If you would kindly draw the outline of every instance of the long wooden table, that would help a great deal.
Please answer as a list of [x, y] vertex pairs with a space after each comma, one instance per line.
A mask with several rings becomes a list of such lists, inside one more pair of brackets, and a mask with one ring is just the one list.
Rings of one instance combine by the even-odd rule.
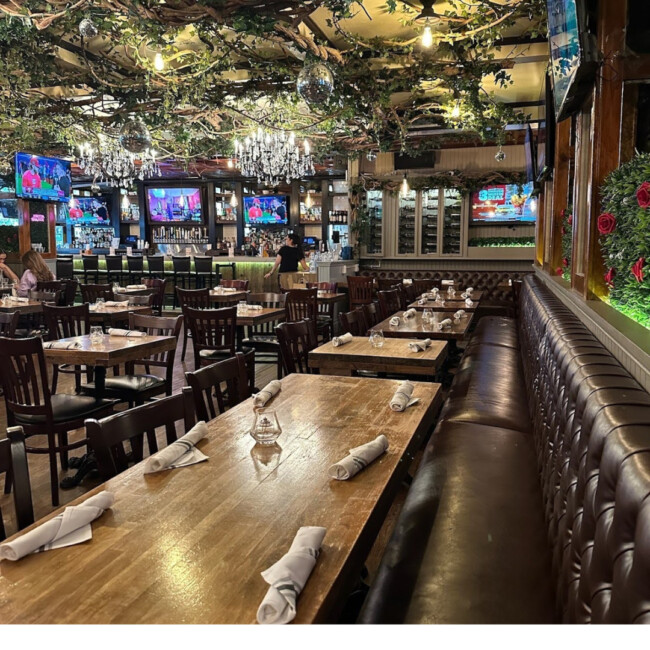
[[43, 309], [41, 301], [33, 300], [30, 299], [26, 302], [17, 302], [11, 301], [6, 305], [0, 304], [0, 312], [18, 312], [22, 314], [42, 313]]
[[428, 309], [433, 311], [448, 312], [455, 312], [461, 309], [468, 311], [474, 311], [478, 308], [480, 303], [474, 300], [471, 307], [466, 306], [464, 299], [457, 300], [445, 300], [445, 304], [443, 305], [432, 300], [427, 300], [421, 304], [417, 301], [414, 302], [408, 305], [408, 309], [412, 308], [421, 311]]
[[236, 317], [237, 335], [237, 341], [238, 349], [242, 348], [244, 337], [244, 327], [251, 327], [265, 323], [283, 321], [286, 313], [284, 308], [269, 307], [256, 310], [248, 309], [241, 313], [238, 313]]
[[240, 301], [245, 301], [249, 292], [242, 290], [219, 293], [210, 290], [210, 301], [218, 304], [231, 305]]
[[[439, 331], [436, 324], [422, 321], [422, 312], [417, 311], [414, 317], [406, 320], [403, 319], [404, 311], [399, 311], [392, 316], [377, 324], [372, 328], [382, 330], [385, 337], [400, 338], [435, 339], [453, 341], [464, 339], [467, 333], [475, 312], [467, 312], [463, 318], [458, 321], [454, 320], [449, 312], [438, 311], [434, 313], [440, 321], [447, 319], [452, 320], [452, 326]], [[391, 325], [389, 320], [393, 317], [399, 317], [399, 325], [395, 326]]]
[[117, 323], [129, 322], [129, 313], [134, 312], [143, 315], [151, 314], [151, 307], [144, 305], [126, 305], [122, 306], [104, 306], [101, 310], [95, 309], [89, 311], [89, 321], [94, 324], [101, 324], [105, 326], [110, 326]]
[[336, 348], [331, 341], [309, 352], [309, 366], [320, 370], [320, 374], [345, 375], [352, 375], [359, 370], [365, 370], [373, 372], [386, 372], [433, 376], [439, 370], [447, 355], [447, 343], [443, 341], [434, 341], [424, 352], [411, 352], [408, 348], [408, 340], [393, 338], [386, 338], [381, 348], [371, 346], [368, 337], [354, 337], [352, 341]]
[[[244, 402], [209, 423], [209, 435], [197, 446], [210, 457], [207, 462], [176, 470], [144, 475], [142, 462], [92, 491], [111, 490], [115, 495], [115, 505], [92, 524], [93, 538], [88, 543], [32, 555], [15, 563], [0, 561], [0, 598], [3, 623], [29, 623], [144, 624], [253, 623], [268, 586], [259, 574], [286, 553], [299, 527], [309, 525], [327, 527], [321, 555], [299, 599], [296, 623], [334, 621], [350, 588], [357, 582], [361, 567], [416, 450], [432, 424], [441, 398], [439, 384], [415, 382], [414, 396], [421, 400], [400, 414], [390, 410], [388, 403], [400, 381], [294, 374], [282, 379], [282, 389], [267, 406], [275, 408], [283, 431], [275, 446], [257, 447], [248, 432], [253, 420], [252, 399]], [[349, 449], [369, 441], [382, 432], [390, 442], [389, 451], [349, 481], [338, 481], [328, 478], [327, 467], [347, 454]], [[82, 503], [88, 494], [72, 503]]]

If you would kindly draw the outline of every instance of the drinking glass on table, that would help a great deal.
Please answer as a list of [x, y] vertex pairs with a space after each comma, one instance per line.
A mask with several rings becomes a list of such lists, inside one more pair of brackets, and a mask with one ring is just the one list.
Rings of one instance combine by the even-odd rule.
[[116, 281], [117, 282], [113, 282], [112, 288], [114, 293], [119, 293], [120, 287], [121, 289], [120, 283]]
[[383, 330], [372, 329], [370, 335], [370, 342], [373, 347], [379, 348], [383, 346], [385, 341], [385, 336], [384, 338]]
[[105, 299], [99, 296], [96, 300], [95, 305], [97, 311], [101, 311], [104, 309], [105, 303]]
[[90, 338], [91, 344], [102, 344], [104, 337], [102, 326], [90, 326]]
[[247, 312], [248, 306], [247, 302], [245, 301], [239, 301], [237, 307], [237, 314], [239, 315], [243, 315]]
[[276, 411], [270, 408], [255, 409], [253, 425], [250, 431], [251, 436], [255, 439], [258, 444], [265, 445], [273, 445], [282, 432], [281, 428], [278, 421]]
[[422, 317], [421, 317], [423, 322], [428, 323], [432, 321], [433, 315], [433, 311], [429, 309], [424, 309], [422, 312]]

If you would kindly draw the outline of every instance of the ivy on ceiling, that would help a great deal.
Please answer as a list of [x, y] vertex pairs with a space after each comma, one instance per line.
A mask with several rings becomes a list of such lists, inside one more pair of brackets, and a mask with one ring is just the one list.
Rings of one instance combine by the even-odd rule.
[[[508, 62], [496, 61], [493, 48], [504, 32], [525, 21], [524, 36], [544, 32], [545, 0], [510, 2], [448, 0], [452, 10], [437, 19], [433, 48], [423, 49], [417, 37], [416, 11], [404, 3], [389, 0], [384, 9], [403, 25], [412, 26], [415, 37], [405, 41], [366, 39], [350, 31], [346, 19], [365, 11], [362, 0], [312, 0], [307, 2], [240, 0], [75, 0], [24, 1], [0, 0], [0, 85], [3, 95], [0, 116], [0, 157], [21, 149], [71, 155], [82, 141], [97, 141], [100, 133], [115, 135], [125, 122], [141, 118], [152, 132], [156, 150], [164, 157], [187, 160], [230, 155], [234, 138], [260, 125], [273, 129], [293, 130], [311, 139], [317, 154], [397, 149], [410, 154], [440, 146], [440, 138], [413, 138], [408, 130], [423, 123], [451, 126], [485, 140], [502, 142], [505, 125], [525, 119], [484, 92], [481, 82], [489, 76], [502, 88], [512, 83]], [[325, 60], [334, 74], [334, 90], [324, 103], [309, 106], [296, 94], [296, 78], [306, 62]], [[304, 28], [304, 21], [319, 7], [329, 12], [328, 24], [346, 45], [340, 48]], [[99, 31], [96, 37], [83, 39], [78, 28], [83, 19], [90, 19]], [[166, 65], [161, 71], [155, 67], [155, 54], [161, 54]]]

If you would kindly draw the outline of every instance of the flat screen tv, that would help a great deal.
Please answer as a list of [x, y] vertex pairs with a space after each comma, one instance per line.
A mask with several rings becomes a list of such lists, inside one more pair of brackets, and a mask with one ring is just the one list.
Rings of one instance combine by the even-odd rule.
[[549, 39], [555, 115], [558, 122], [566, 118], [578, 109], [582, 101], [586, 89], [591, 83], [597, 67], [597, 60], [592, 38], [588, 30], [586, 0], [547, 0]]
[[542, 90], [540, 99], [543, 104], [539, 110], [539, 119], [536, 142], [537, 162], [537, 181], [541, 182], [547, 179], [550, 175], [554, 165], [555, 147], [555, 118], [553, 104], [553, 94], [551, 80], [547, 74]]
[[531, 208], [530, 200], [534, 187], [532, 182], [521, 186], [515, 184], [507, 185], [496, 185], [488, 186], [472, 194], [472, 205], [470, 221], [470, 225], [490, 225], [528, 223], [533, 224], [536, 219], [536, 214]]
[[78, 197], [72, 196], [68, 206], [68, 218], [71, 223], [76, 224], [83, 224], [98, 225], [110, 223], [110, 211], [105, 197]]
[[15, 156], [16, 196], [20, 198], [57, 202], [68, 202], [71, 195], [71, 163], [65, 160], [40, 156], [19, 152]]
[[284, 195], [262, 195], [264, 196], [244, 197], [244, 217], [246, 225], [287, 225], [289, 220], [288, 203], [288, 197]]
[[147, 191], [147, 202], [150, 222], [159, 223], [183, 223], [202, 223], [202, 211], [201, 190], [197, 187], [149, 187]]

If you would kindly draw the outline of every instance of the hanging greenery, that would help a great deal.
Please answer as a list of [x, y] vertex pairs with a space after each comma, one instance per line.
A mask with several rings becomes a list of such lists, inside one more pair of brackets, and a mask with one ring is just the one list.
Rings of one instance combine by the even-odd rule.
[[[375, 149], [413, 152], [432, 146], [431, 139], [409, 133], [423, 123], [454, 126], [484, 140], [502, 141], [505, 125], [524, 118], [483, 91], [486, 77], [502, 87], [511, 84], [510, 63], [495, 60], [493, 48], [503, 33], [525, 23], [523, 37], [544, 31], [544, 0], [522, 0], [512, 3], [450, 1], [454, 11], [438, 19], [435, 47], [425, 51], [419, 45], [413, 10], [403, 3], [388, 2], [386, 10], [404, 25], [412, 26], [417, 37], [401, 42], [363, 38], [346, 30], [346, 19], [365, 10], [362, 0], [311, 0], [306, 2], [241, 0], [173, 0], [47, 0], [0, 0], [0, 85], [4, 92], [0, 117], [1, 157], [21, 148], [70, 155], [83, 140], [96, 141], [100, 133], [115, 136], [123, 124], [134, 117], [142, 119], [152, 133], [156, 150], [164, 157], [189, 160], [231, 154], [233, 141], [260, 125], [274, 129], [294, 130], [311, 138], [317, 154]], [[296, 80], [306, 63], [326, 60], [335, 78], [330, 96], [316, 106], [307, 106], [296, 93]], [[305, 22], [317, 8], [326, 12], [340, 46], [306, 29]], [[81, 28], [83, 20], [91, 20], [98, 33]], [[458, 102], [459, 115], [450, 116]]]
[[609, 175], [601, 189], [603, 213], [599, 216], [597, 224], [606, 270], [605, 281], [610, 289], [609, 300], [612, 305], [646, 327], [650, 329], [650, 270], [648, 261], [650, 257], [650, 154], [641, 154]]
[[572, 207], [569, 206], [561, 211], [562, 222], [561, 229], [562, 261], [561, 267], [557, 269], [557, 275], [561, 275], [566, 282], [571, 282], [572, 254], [573, 232], [573, 215]]
[[473, 247], [495, 247], [499, 248], [506, 247], [535, 247], [535, 237], [475, 237], [468, 240], [468, 246]]

